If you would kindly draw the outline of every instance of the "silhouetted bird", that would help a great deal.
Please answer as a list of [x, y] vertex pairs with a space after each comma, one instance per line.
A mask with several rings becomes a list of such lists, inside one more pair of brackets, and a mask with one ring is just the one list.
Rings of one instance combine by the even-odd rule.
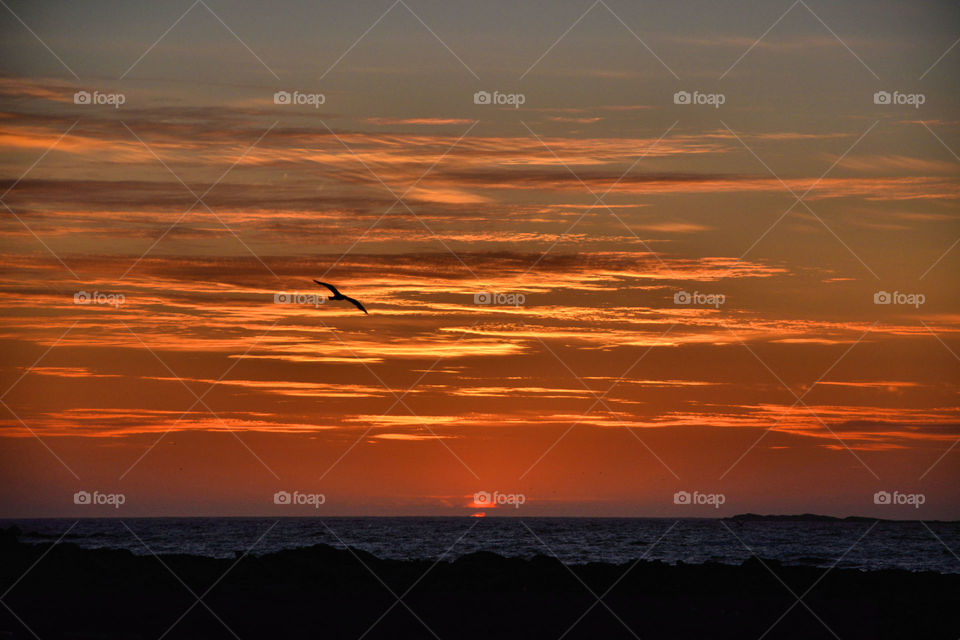
[[312, 280], [316, 283], [329, 289], [333, 293], [333, 297], [327, 298], [330, 300], [345, 300], [354, 305], [366, 314], [368, 314], [367, 310], [364, 307], [358, 300], [344, 295], [337, 290], [335, 286], [316, 280]]

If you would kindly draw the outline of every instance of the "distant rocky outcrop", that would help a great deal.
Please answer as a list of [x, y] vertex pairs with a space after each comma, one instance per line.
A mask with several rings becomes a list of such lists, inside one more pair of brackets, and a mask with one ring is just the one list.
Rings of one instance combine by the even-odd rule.
[[[774, 522], [778, 521], [787, 522], [840, 522], [863, 523], [872, 523], [877, 521], [884, 522], [917, 522], [909, 520], [889, 520], [857, 516], [849, 516], [841, 518], [827, 515], [811, 514], [782, 515], [778, 514], [765, 515], [749, 513], [735, 515], [724, 519], [730, 521], [746, 522], [755, 521]], [[952, 521], [932, 520], [925, 520], [925, 522], [931, 523], [935, 522], [940, 523], [952, 523]]]

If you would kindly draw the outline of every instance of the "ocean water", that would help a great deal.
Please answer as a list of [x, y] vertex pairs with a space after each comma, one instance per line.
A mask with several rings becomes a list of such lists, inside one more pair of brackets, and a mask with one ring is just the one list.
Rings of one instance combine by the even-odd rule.
[[695, 564], [712, 561], [737, 565], [753, 555], [791, 565], [868, 569], [894, 568], [960, 574], [960, 522], [830, 521], [800, 521], [626, 518], [570, 518], [336, 517], [326, 518], [174, 518], [2, 520], [1, 526], [17, 525], [24, 533], [22, 541], [48, 544], [59, 539], [86, 548], [127, 549], [138, 554], [186, 554], [227, 558], [246, 550], [255, 555], [322, 543], [337, 547], [352, 546], [386, 559], [452, 559], [475, 551], [490, 551], [504, 556], [529, 557], [538, 554], [553, 556], [568, 564], [592, 562], [624, 563], [638, 558]]

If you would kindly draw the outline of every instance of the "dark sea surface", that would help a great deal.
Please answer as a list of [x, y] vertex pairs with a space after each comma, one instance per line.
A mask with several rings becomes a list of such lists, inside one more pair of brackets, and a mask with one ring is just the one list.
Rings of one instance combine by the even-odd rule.
[[804, 520], [798, 521], [707, 519], [603, 518], [332, 517], [328, 518], [150, 518], [109, 519], [25, 519], [0, 521], [3, 527], [17, 525], [23, 532], [22, 541], [32, 543], [69, 542], [85, 548], [127, 549], [137, 554], [185, 554], [227, 558], [248, 550], [255, 555], [319, 544], [356, 547], [384, 559], [451, 559], [477, 551], [490, 551], [504, 556], [529, 557], [538, 554], [553, 556], [568, 564], [592, 562], [623, 563], [639, 558], [695, 564], [711, 561], [738, 565], [754, 554], [790, 565], [867, 569], [897, 568], [960, 574], [960, 559], [950, 550], [960, 550], [960, 522]]

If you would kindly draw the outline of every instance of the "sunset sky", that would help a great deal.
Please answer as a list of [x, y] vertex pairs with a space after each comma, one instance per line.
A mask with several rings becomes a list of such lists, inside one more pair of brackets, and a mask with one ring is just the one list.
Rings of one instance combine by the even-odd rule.
[[[0, 516], [119, 515], [115, 509], [73, 505], [76, 490], [125, 493], [122, 515], [345, 514], [714, 516], [746, 512], [960, 518], [959, 304], [960, 172], [960, 8], [951, 3], [787, 2], [724, 3], [518, 2], [120, 2], [38, 3], [7, 0], [0, 10], [0, 195], [3, 205], [0, 391]], [[324, 294], [316, 277], [363, 301], [369, 316], [344, 302], [282, 303], [278, 293]], [[324, 493], [322, 509], [275, 506], [272, 495], [279, 490]], [[923, 509], [874, 505], [874, 492], [924, 492]], [[722, 509], [673, 504], [680, 490], [725, 494]], [[525, 495], [522, 509], [472, 505], [477, 491]], [[277, 91], [323, 96], [323, 104], [276, 104]], [[522, 105], [474, 103], [480, 91], [522, 96]], [[722, 104], [676, 104], [675, 92], [722, 97]], [[482, 293], [498, 293], [524, 304], [483, 304]], [[76, 304], [78, 292], [99, 293], [102, 303]], [[893, 304], [874, 304], [877, 292], [899, 293]], [[76, 104], [78, 90], [108, 101]], [[876, 91], [908, 102], [877, 105]]]

